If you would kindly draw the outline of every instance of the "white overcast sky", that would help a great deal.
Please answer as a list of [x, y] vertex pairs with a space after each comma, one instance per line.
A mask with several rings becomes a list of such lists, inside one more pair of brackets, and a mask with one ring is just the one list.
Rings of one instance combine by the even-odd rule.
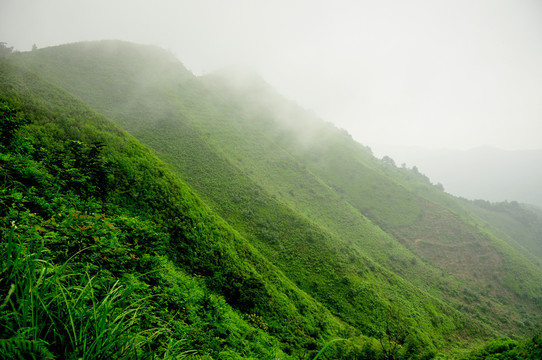
[[259, 73], [282, 94], [352, 134], [359, 141], [368, 146], [399, 145], [463, 149], [481, 146], [492, 146], [507, 149], [542, 148], [542, 0], [376, 0], [372, 1], [220, 0], [137, 1], [133, 0], [0, 0], [0, 40], [21, 51], [30, 50], [32, 44], [42, 47], [85, 40], [118, 39], [157, 45], [169, 50], [197, 75], [229, 65], [245, 65]]

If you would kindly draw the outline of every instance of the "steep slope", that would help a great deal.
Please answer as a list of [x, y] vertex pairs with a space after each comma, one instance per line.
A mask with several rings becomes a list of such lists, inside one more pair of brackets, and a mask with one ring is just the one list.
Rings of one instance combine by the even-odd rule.
[[[42, 244], [37, 264], [47, 264], [50, 269], [64, 268], [62, 264], [95, 281], [95, 293], [119, 283], [130, 290], [111, 311], [119, 311], [132, 302], [139, 306], [141, 315], [125, 332], [138, 330], [151, 344], [139, 348], [137, 358], [185, 355], [214, 358], [284, 358], [304, 356], [322, 347], [328, 338], [355, 336], [355, 332], [332, 316], [325, 308], [296, 287], [249, 243], [201, 202], [198, 197], [146, 148], [106, 119], [67, 93], [2, 60], [0, 64], [0, 98], [2, 129], [0, 168], [3, 183], [0, 199], [1, 247], [9, 253], [19, 245], [30, 252], [19, 259], [33, 259], [32, 249]], [[20, 320], [30, 303], [20, 299], [10, 303], [13, 310], [7, 311], [5, 300], [1, 312], [2, 357], [33, 353], [49, 357], [78, 357], [85, 353], [85, 346], [73, 338], [65, 324], [84, 327], [84, 323], [73, 323], [73, 314], [57, 315], [59, 328], [42, 328], [58, 305], [42, 310], [43, 319], [25, 325]], [[43, 268], [35, 289], [61, 281], [59, 291], [75, 301], [79, 288], [67, 281], [77, 276], [70, 274], [56, 281], [54, 271]], [[28, 294], [23, 288], [19, 294], [8, 274], [16, 274], [10, 264], [14, 257], [2, 260], [0, 287], [3, 298]], [[60, 296], [41, 291], [42, 304], [52, 304]], [[89, 304], [81, 304], [71, 310], [81, 313], [85, 307], [106, 300], [88, 297]], [[344, 344], [329, 351], [332, 357], [349, 351]], [[31, 272], [14, 284], [25, 285]], [[347, 344], [355, 352], [354, 339]], [[41, 301], [29, 299], [35, 305]]]
[[[520, 204], [516, 201], [493, 203], [486, 200], [467, 200], [463, 198], [458, 198], [445, 193], [441, 184], [432, 185], [428, 177], [418, 172], [416, 167], [409, 169], [405, 167], [398, 168], [392, 159], [385, 156], [382, 162], [371, 162], [372, 168], [385, 174], [423, 198], [448, 208], [465, 219], [506, 242], [516, 250], [521, 252], [535, 264], [540, 265], [542, 251], [542, 241], [540, 217], [540, 208], [526, 204]], [[533, 171], [537, 171], [535, 166]]]
[[481, 200], [467, 201], [469, 200], [463, 200], [464, 205], [481, 219], [480, 226], [488, 228], [493, 232], [532, 259], [535, 264], [542, 267], [542, 210], [537, 207], [524, 204], [520, 204], [514, 201], [510, 202], [492, 203]]
[[[478, 228], [476, 217], [466, 211], [460, 202], [431, 185], [424, 176], [415, 171], [407, 171], [376, 160], [367, 150], [356, 143], [346, 134], [304, 114], [295, 105], [286, 103], [258, 79], [249, 79], [240, 87], [240, 77], [231, 78], [217, 74], [209, 83], [222, 95], [233, 103], [243, 107], [246, 115], [256, 121], [259, 113], [272, 114], [275, 120], [266, 130], [267, 135], [274, 136], [279, 144], [328, 185], [339, 193], [354, 207], [396, 238], [406, 247], [423, 259], [461, 279], [467, 279], [472, 286], [460, 286], [459, 291], [464, 294], [463, 299], [451, 295], [463, 305], [478, 307], [480, 296], [495, 300], [493, 304], [486, 300], [492, 310], [486, 308], [481, 311], [494, 314], [493, 320], [501, 321], [504, 315], [497, 309], [502, 309], [504, 304], [521, 302], [526, 299], [525, 305], [529, 307], [540, 307], [540, 271], [508, 244]], [[400, 265], [394, 269], [412, 279], [416, 277], [415, 266], [410, 266], [406, 269]], [[519, 321], [516, 325], [521, 328], [524, 320], [530, 322], [530, 316], [520, 321], [522, 309], [518, 306], [516, 314], [510, 314]], [[438, 284], [442, 279], [434, 279], [439, 287], [452, 285]], [[425, 272], [423, 280], [430, 281]], [[476, 294], [474, 300], [470, 297], [471, 292]], [[394, 261], [401, 259], [391, 256]]]
[[[393, 175], [401, 170], [387, 168], [345, 133], [316, 119], [274, 93], [262, 81], [238, 81], [234, 84], [220, 76], [198, 79], [189, 73], [170, 55], [156, 49], [114, 42], [69, 45], [11, 56], [12, 61], [23, 64], [78, 96], [128, 130], [179, 171], [187, 182], [222, 216], [304, 290], [322, 302], [342, 319], [369, 334], [377, 335], [385, 331], [386, 308], [392, 303], [412, 321], [424, 342], [438, 344], [454, 335], [482, 336], [491, 333], [519, 334], [530, 330], [523, 322], [541, 316], [536, 304], [540, 295], [540, 271], [524, 264], [522, 256], [498, 240], [482, 232], [449, 207], [411, 190]], [[474, 274], [480, 265], [487, 265], [493, 272]], [[518, 274], [517, 284], [510, 278]]]
[[540, 217], [541, 213], [538, 207], [525, 204], [520, 204], [515, 201], [498, 203], [492, 203], [486, 200], [468, 200], [461, 198], [457, 198], [445, 192], [441, 184], [432, 184], [427, 176], [420, 173], [416, 167], [409, 169], [403, 166], [398, 168], [392, 159], [386, 156], [380, 161], [367, 159], [367, 163], [372, 169], [394, 179], [394, 180], [419, 196], [431, 202], [436, 203], [450, 210], [463, 219], [495, 237], [503, 240], [516, 250], [520, 252], [534, 264], [539, 266], [542, 260], [542, 237]]

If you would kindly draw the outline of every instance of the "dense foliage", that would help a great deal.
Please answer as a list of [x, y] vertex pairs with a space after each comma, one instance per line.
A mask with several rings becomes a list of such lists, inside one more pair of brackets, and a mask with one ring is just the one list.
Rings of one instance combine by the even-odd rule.
[[487, 360], [491, 359], [508, 360], [537, 360], [542, 358], [542, 339], [539, 335], [524, 341], [515, 341], [508, 338], [501, 338], [490, 342], [483, 346], [483, 347], [472, 352], [467, 356], [462, 359], [465, 360]]
[[[2, 123], [1, 166], [2, 185], [1, 202], [2, 253], [0, 288], [2, 294], [0, 350], [3, 357], [29, 357], [90, 358], [133, 357], [137, 358], [191, 356], [215, 358], [288, 358], [281, 348], [291, 352], [301, 352], [307, 341], [293, 334], [309, 326], [309, 316], [301, 318], [290, 301], [274, 293], [275, 283], [293, 296], [301, 297], [296, 304], [314, 313], [314, 320], [332, 327], [333, 320], [321, 309], [310, 309], [317, 305], [290, 286], [224, 223], [213, 215], [145, 149], [115, 127], [65, 94], [40, 82], [37, 78], [2, 63], [1, 119]], [[266, 310], [276, 320], [268, 325], [258, 313], [257, 302], [276, 303]], [[274, 275], [274, 280], [265, 283], [252, 265], [253, 261]], [[285, 343], [280, 344], [271, 334], [277, 332]], [[225, 300], [229, 301], [246, 312], [235, 311]], [[313, 350], [324, 337], [314, 339]], [[243, 248], [243, 255], [236, 254], [238, 245]]]

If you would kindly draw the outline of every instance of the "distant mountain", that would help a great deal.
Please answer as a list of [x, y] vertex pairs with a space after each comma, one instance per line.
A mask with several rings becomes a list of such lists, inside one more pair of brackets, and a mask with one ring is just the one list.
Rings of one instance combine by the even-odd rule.
[[542, 153], [542, 149], [534, 150], [523, 150], [511, 151], [488, 147], [475, 148], [468, 151], [427, 149], [412, 147], [383, 147], [377, 152], [390, 156], [399, 164], [406, 163], [410, 167], [415, 166], [434, 182], [443, 184], [447, 192], [452, 194], [470, 199], [481, 199], [494, 202], [515, 201], [536, 205], [542, 208]]
[[[320, 119], [280, 95], [255, 73], [229, 69], [196, 78], [175, 57], [159, 48], [114, 41], [71, 44], [11, 55], [3, 76], [4, 101], [15, 106], [19, 97], [38, 107], [40, 126], [27, 128], [36, 138], [62, 136], [67, 140], [80, 141], [85, 129], [84, 105], [66, 105], [66, 96], [27, 83], [27, 78], [71, 95], [107, 117], [142, 143], [124, 149], [123, 156], [110, 158], [122, 171], [107, 178], [119, 182], [116, 200], [103, 209], [134, 217], [140, 213], [145, 222], [157, 218], [164, 232], [166, 251], [161, 254], [179, 270], [181, 275], [202, 283], [194, 292], [215, 294], [225, 310], [221, 312], [213, 305], [202, 305], [210, 313], [212, 324], [179, 309], [181, 323], [191, 346], [198, 347], [198, 336], [202, 336], [202, 356], [243, 358], [242, 346], [250, 346], [250, 356], [265, 358], [272, 351], [279, 357], [311, 358], [329, 341], [344, 336], [348, 341], [335, 343], [327, 355], [333, 358], [430, 358], [441, 352], [459, 353], [481, 341], [502, 336], [529, 337], [542, 320], [542, 242], [538, 242], [539, 213], [531, 208], [468, 202], [445, 193], [423, 174], [423, 169], [404, 168], [389, 159], [378, 160], [368, 148], [354, 141], [349, 134]], [[232, 311], [240, 318], [237, 329], [226, 328], [219, 320], [229, 318]], [[188, 294], [175, 292], [170, 306], [191, 301]], [[105, 118], [88, 124], [92, 128], [110, 124]], [[147, 154], [142, 160], [130, 161], [130, 152]], [[247, 336], [239, 336], [238, 329], [245, 327]], [[128, 134], [115, 141], [125, 144]], [[152, 244], [141, 251], [153, 253]], [[61, 142], [52, 148], [65, 149]], [[194, 325], [188, 331], [182, 324]], [[206, 333], [214, 330], [212, 340]], [[139, 172], [148, 168], [161, 170]], [[149, 191], [157, 198], [144, 195]]]

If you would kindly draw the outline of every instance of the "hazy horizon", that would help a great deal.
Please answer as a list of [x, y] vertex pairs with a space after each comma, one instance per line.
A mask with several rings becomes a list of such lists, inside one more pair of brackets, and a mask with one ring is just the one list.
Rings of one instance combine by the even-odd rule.
[[364, 2], [350, 1], [222, 1], [216, 0], [192, 1], [95, 1], [91, 2], [60, 0], [47, 1], [7, 0], [0, 5], [0, 40], [20, 51], [29, 51], [34, 43], [38, 48], [80, 41], [114, 39], [157, 45], [171, 51], [190, 70], [198, 75], [231, 65], [245, 66], [255, 71], [282, 94], [315, 113], [321, 118], [347, 130], [356, 140], [369, 147], [392, 146], [417, 146], [432, 148], [466, 149], [487, 146], [511, 150], [542, 148], [540, 137], [542, 130], [542, 3], [535, 1], [496, 2], [488, 0], [435, 2], [418, 0], [407, 3], [399, 1]]

